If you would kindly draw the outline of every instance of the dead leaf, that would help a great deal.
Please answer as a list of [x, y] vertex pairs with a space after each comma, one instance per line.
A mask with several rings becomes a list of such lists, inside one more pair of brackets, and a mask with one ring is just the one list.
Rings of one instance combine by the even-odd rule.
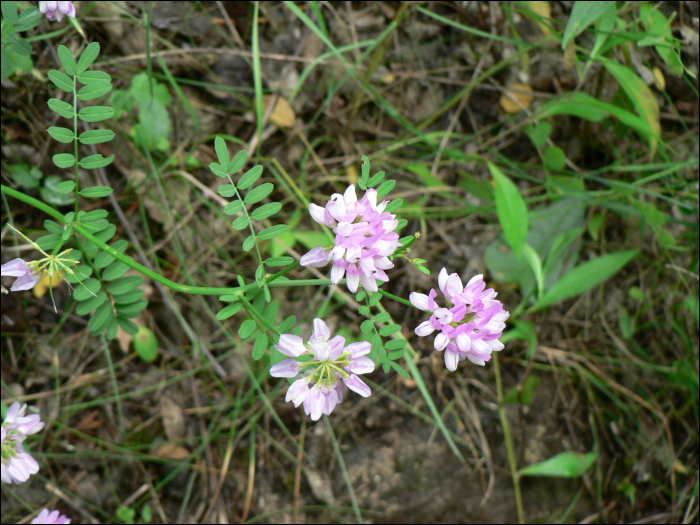
[[666, 86], [666, 82], [663, 73], [659, 67], [654, 66], [652, 70], [654, 77], [655, 85], [659, 91], [664, 91]]
[[[530, 9], [544, 19], [551, 19], [551, 7], [549, 1], [530, 1]], [[551, 30], [547, 24], [543, 22], [538, 21], [538, 24], [542, 31], [545, 36], [551, 36]]]
[[316, 471], [309, 469], [304, 469], [304, 473], [314, 495], [318, 499], [329, 505], [335, 505], [336, 503], [332, 489], [332, 484], [328, 475], [326, 472]]
[[190, 453], [187, 449], [181, 446], [175, 444], [167, 443], [156, 448], [151, 451], [151, 455], [162, 458], [177, 460], [181, 460], [185, 459], [189, 457]]
[[573, 38], [567, 45], [564, 50], [564, 70], [569, 71], [575, 64], [576, 51], [575, 48], [575, 41]]
[[185, 438], [185, 418], [184, 413], [181, 407], [169, 398], [163, 396], [161, 399], [161, 413], [166, 435], [170, 441], [172, 441]]
[[502, 96], [500, 102], [502, 109], [508, 113], [514, 114], [530, 107], [534, 97], [530, 94], [533, 90], [528, 84], [512, 84]]
[[[295, 113], [288, 100], [278, 95], [275, 106], [269, 118], [274, 123], [279, 127], [293, 127], [295, 122]], [[274, 95], [267, 95], [263, 97], [263, 109], [265, 113], [275, 97]]]
[[346, 168], [346, 176], [350, 184], [356, 184], [358, 180], [358, 174], [357, 169], [354, 165], [353, 163]]
[[62, 271], [61, 273], [54, 273], [52, 279], [45, 273], [39, 283], [37, 283], [33, 289], [33, 293], [36, 298], [40, 299], [45, 295], [49, 288], [49, 284], [50, 278], [51, 280], [51, 288], [56, 288], [60, 283], [63, 275]]

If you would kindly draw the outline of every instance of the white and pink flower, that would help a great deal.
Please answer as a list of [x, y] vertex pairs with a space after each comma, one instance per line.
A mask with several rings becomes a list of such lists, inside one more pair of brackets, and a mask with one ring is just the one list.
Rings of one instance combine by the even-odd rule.
[[35, 264], [26, 262], [20, 258], [17, 258], [4, 264], [0, 268], [1, 276], [5, 276], [18, 277], [11, 288], [11, 291], [18, 291], [29, 290], [38, 284], [42, 277], [42, 273]]
[[28, 480], [31, 475], [37, 473], [39, 469], [39, 465], [36, 461], [25, 449], [23, 443], [27, 436], [38, 432], [46, 425], [37, 414], [26, 416], [27, 405], [22, 405], [18, 402], [14, 402], [8, 409], [1, 429], [1, 447], [2, 451], [1, 470], [1, 478], [3, 483], [22, 483]]
[[352, 294], [356, 292], [360, 283], [368, 291], [377, 292], [377, 279], [385, 282], [389, 280], [385, 271], [394, 266], [389, 258], [400, 245], [399, 236], [394, 230], [398, 227], [398, 221], [394, 214], [384, 211], [389, 203], [388, 199], [377, 204], [377, 191], [369, 188], [362, 199], [358, 201], [354, 185], [350, 185], [343, 195], [334, 193], [324, 208], [312, 203], [309, 208], [312, 218], [320, 224], [332, 227], [336, 235], [333, 247], [325, 248], [320, 246], [313, 249], [302, 257], [300, 262], [302, 266], [322, 267], [332, 261], [331, 282], [337, 285], [347, 273], [347, 285]]
[[[304, 371], [302, 376], [291, 384], [284, 400], [293, 402], [296, 408], [303, 403], [305, 412], [314, 421], [318, 420], [322, 414], [330, 415], [336, 405], [342, 402], [346, 387], [365, 397], [371, 396], [371, 389], [357, 376], [372, 372], [375, 367], [374, 363], [367, 355], [371, 350], [371, 344], [367, 341], [352, 343], [345, 347], [345, 338], [339, 335], [332, 338], [329, 327], [322, 319], [315, 318], [313, 334], [305, 344], [300, 336], [289, 334], [282, 334], [276, 348], [288, 358], [272, 366], [270, 372], [272, 376], [291, 378]], [[312, 360], [304, 362], [294, 359], [303, 355], [312, 355]]]
[[468, 359], [472, 362], [482, 366], [491, 359], [492, 352], [501, 350], [505, 347], [499, 340], [505, 327], [505, 322], [511, 314], [504, 310], [501, 302], [495, 299], [497, 293], [492, 288], [486, 289], [482, 274], [474, 276], [464, 288], [460, 277], [455, 273], [448, 275], [444, 267], [438, 277], [439, 287], [446, 299], [447, 307], [439, 307], [435, 300], [437, 293], [433, 288], [428, 295], [414, 292], [409, 295], [410, 302], [416, 307], [422, 310], [432, 312], [430, 319], [420, 324], [414, 331], [418, 336], [425, 337], [439, 330], [434, 341], [434, 346], [437, 351], [445, 351], [445, 362], [448, 370], [455, 371], [459, 362]]
[[76, 15], [76, 11], [72, 1], [39, 1], [39, 11], [47, 16], [48, 20], [61, 22], [64, 16], [75, 19]]

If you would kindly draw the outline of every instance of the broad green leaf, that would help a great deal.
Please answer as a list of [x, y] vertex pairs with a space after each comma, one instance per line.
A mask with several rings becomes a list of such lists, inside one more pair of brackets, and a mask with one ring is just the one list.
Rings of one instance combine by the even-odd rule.
[[391, 324], [381, 328], [379, 332], [381, 336], [385, 336], [384, 337], [392, 335], [401, 331], [401, 325], [397, 324]]
[[230, 304], [217, 313], [216, 318], [219, 320], [224, 320], [229, 318], [236, 314], [243, 308], [243, 304], [240, 302]]
[[104, 83], [111, 83], [112, 78], [109, 74], [103, 71], [86, 71], [78, 76], [78, 81], [83, 84], [88, 85]]
[[164, 107], [170, 104], [172, 98], [166, 86], [156, 81], [151, 82], [147, 73], [143, 72], [136, 75], [132, 78], [132, 82], [130, 92], [139, 105], [144, 105], [148, 102], [153, 101]]
[[550, 133], [552, 127], [550, 123], [545, 121], [546, 122], [541, 122], [533, 129], [528, 132], [529, 137], [533, 143], [537, 148], [542, 148], [546, 143]]
[[242, 210], [243, 206], [243, 202], [239, 200], [236, 200], [226, 205], [224, 212], [228, 215], [233, 215], [237, 214]]
[[234, 229], [237, 230], [241, 230], [245, 228], [249, 225], [249, 220], [248, 216], [244, 215], [242, 215], [235, 219], [232, 224]]
[[81, 133], [79, 137], [79, 141], [83, 144], [98, 144], [110, 141], [115, 137], [115, 133], [110, 130], [103, 129], [101, 130], [91, 130]]
[[129, 319], [117, 315], [117, 320], [120, 327], [126, 332], [130, 335], [134, 335], [138, 333], [139, 329], [138, 325]]
[[660, 110], [656, 99], [650, 89], [642, 79], [630, 68], [617, 62], [606, 59], [600, 59], [603, 63], [608, 71], [615, 77], [622, 88], [633, 103], [640, 116], [647, 124], [651, 132], [651, 136], [647, 136], [653, 149], [655, 147], [657, 140], [660, 136]]
[[48, 128], [48, 132], [50, 136], [59, 142], [64, 143], [72, 143], [75, 139], [75, 133], [71, 130], [67, 128], [53, 126]]
[[146, 362], [153, 362], [158, 356], [158, 342], [154, 333], [147, 326], [140, 326], [138, 331], [132, 340], [132, 344], [135, 350], [141, 359]]
[[110, 302], [106, 302], [99, 306], [91, 318], [88, 324], [88, 328], [93, 335], [96, 335], [103, 331], [114, 316], [113, 312], [113, 308]]
[[140, 287], [144, 280], [142, 276], [135, 276], [131, 275], [133, 276], [124, 277], [113, 282], [109, 284], [109, 291], [113, 294], [123, 294], [136, 288]]
[[613, 31], [617, 16], [617, 12], [615, 2], [609, 2], [610, 5], [600, 18], [596, 33], [596, 40], [590, 56], [590, 59], [596, 58], [599, 54], [603, 46]]
[[388, 354], [388, 359], [394, 361], [401, 358], [405, 353], [405, 348], [404, 348], [397, 350], [393, 351]]
[[226, 143], [224, 139], [218, 136], [215, 139], [215, 149], [219, 163], [222, 167], [229, 166], [229, 155]]
[[14, 26], [18, 19], [18, 11], [16, 3], [13, 1], [3, 1], [1, 4], [3, 20], [3, 26]]
[[286, 266], [290, 265], [294, 263], [294, 259], [292, 257], [284, 256], [279, 256], [277, 257], [272, 257], [266, 260], [265, 264], [273, 267]]
[[234, 185], [230, 184], [225, 184], [218, 187], [218, 193], [222, 196], [227, 198], [231, 197], [236, 194], [236, 188]]
[[140, 301], [144, 296], [144, 290], [140, 288], [137, 288], [126, 293], [117, 295], [113, 294], [113, 297], [117, 305], [126, 305], [134, 303]]
[[262, 358], [268, 346], [268, 337], [264, 334], [259, 334], [256, 338], [252, 352], [252, 356], [254, 360], [258, 360]]
[[64, 231], [63, 227], [57, 223], [53, 221], [49, 220], [45, 220], [44, 222], [44, 226], [45, 228], [49, 233], [62, 235]]
[[372, 177], [367, 183], [367, 187], [371, 188], [375, 186], [381, 182], [385, 177], [385, 171], [381, 171], [372, 176]]
[[666, 63], [674, 74], [681, 76], [684, 70], [684, 66], [679, 56], [672, 32], [671, 25], [666, 17], [658, 9], [659, 5], [650, 4], [643, 4], [639, 7], [640, 19], [647, 29], [648, 33], [661, 37], [662, 42], [655, 46], [656, 50]]
[[114, 111], [111, 107], [105, 106], [93, 106], [84, 108], [79, 111], [78, 116], [83, 121], [92, 123], [93, 122], [98, 122], [106, 120], [113, 117]]
[[405, 339], [401, 338], [397, 338], [391, 340], [386, 343], [385, 348], [388, 350], [397, 350], [407, 345], [407, 341]]
[[395, 180], [391, 179], [386, 181], [380, 185], [377, 189], [377, 198], [379, 202], [385, 197], [392, 191], [396, 184]]
[[366, 333], [370, 332], [374, 330], [374, 323], [372, 320], [368, 319], [364, 321], [363, 321], [360, 328], [362, 333]]
[[226, 171], [220, 164], [216, 163], [211, 163], [209, 166], [211, 171], [217, 176], [223, 178], [227, 178], [227, 174]]
[[[114, 160], [115, 156], [113, 154], [109, 157], [105, 158], [100, 154], [96, 154], [83, 158], [80, 163], [80, 166], [85, 169], [93, 169], [97, 168], [104, 167], [111, 164]], [[94, 196], [92, 195], [84, 195], [87, 196]], [[81, 190], [81, 195], [83, 193]]]
[[96, 297], [91, 297], [82, 302], [77, 306], [76, 311], [79, 315], [86, 315], [95, 310], [103, 304], [107, 299], [107, 295], [103, 290], [99, 290]]
[[171, 131], [170, 115], [164, 104], [157, 101], [149, 99], [139, 103], [139, 123], [135, 128], [134, 133], [137, 139], [143, 143], [149, 150], [155, 149], [158, 144], [163, 140], [167, 140]]
[[80, 89], [77, 94], [78, 98], [82, 101], [88, 101], [96, 99], [108, 93], [112, 89], [113, 85], [108, 81], [104, 81], [91, 84], [89, 84]]
[[627, 250], [601, 256], [578, 266], [566, 274], [537, 301], [531, 310], [537, 310], [579, 294], [593, 288], [615, 274], [639, 254], [639, 250]]
[[255, 321], [251, 319], [246, 319], [241, 325], [238, 332], [240, 337], [243, 339], [246, 339], [251, 336], [256, 329], [257, 329], [257, 325]]
[[7, 166], [7, 170], [11, 173], [12, 177], [16, 184], [26, 189], [32, 189], [37, 187], [43, 176], [43, 174], [39, 168], [35, 166], [29, 166], [25, 164], [13, 164]]
[[53, 249], [61, 240], [62, 236], [55, 234], [51, 234], [49, 235], [43, 236], [39, 238], [35, 241], [39, 247], [45, 251], [49, 251]]
[[278, 202], [274, 202], [263, 205], [252, 212], [251, 217], [254, 220], [263, 220], [268, 218], [278, 212], [282, 208], [282, 204]]
[[15, 31], [19, 32], [23, 32], [37, 26], [41, 21], [42, 17], [38, 8], [34, 6], [31, 6], [20, 13], [14, 25]]
[[394, 361], [390, 360], [389, 362], [388, 360], [389, 365], [400, 375], [406, 379], [411, 379], [409, 372], [404, 369], [404, 368]]
[[544, 277], [542, 267], [542, 261], [537, 253], [529, 244], [525, 243], [523, 246], [522, 255], [524, 260], [528, 265], [534, 274], [537, 284], [538, 292], [537, 296], [541, 297], [544, 291]]
[[565, 451], [553, 457], [536, 464], [524, 468], [518, 471], [518, 475], [523, 476], [541, 476], [567, 478], [576, 478], [582, 476], [586, 471], [597, 460], [597, 454], [593, 452], [584, 454], [573, 451]]
[[244, 251], [248, 252], [249, 251], [255, 246], [255, 236], [253, 235], [249, 235], [244, 241], [242, 246]]
[[[107, 267], [107, 266], [117, 259], [109, 253], [105, 251], [103, 251], [95, 258], [93, 263], [95, 267], [99, 269]], [[125, 240], [119, 240], [112, 244], [111, 247], [118, 252], [123, 254], [128, 246], [128, 242]]]
[[64, 118], [72, 119], [75, 115], [75, 111], [73, 105], [64, 101], [53, 98], [48, 100], [48, 106], [54, 111]]
[[362, 180], [366, 183], [369, 179], [370, 166], [370, 162], [369, 158], [365, 155], [362, 155], [361, 160], [362, 160], [361, 171]]
[[267, 228], [258, 233], [258, 238], [262, 240], [268, 240], [279, 236], [286, 232], [288, 228], [288, 224], [280, 224]]
[[128, 305], [117, 305], [117, 315], [130, 319], [137, 318], [144, 309], [148, 306], [148, 302], [145, 298], [141, 300], [136, 302]]
[[399, 198], [400, 199], [393, 200], [389, 203], [385, 209], [385, 211], [389, 213], [393, 213], [397, 211], [397, 210], [401, 208], [404, 202], [403, 199]]
[[258, 202], [265, 198], [273, 191], [274, 187], [273, 183], [265, 183], [248, 192], [245, 198], [245, 204], [253, 204]]
[[544, 163], [551, 169], [556, 171], [560, 170], [564, 167], [566, 163], [566, 159], [564, 151], [560, 147], [556, 146], [552, 146], [547, 148], [543, 157]]
[[243, 175], [240, 179], [237, 186], [241, 189], [246, 189], [250, 187], [258, 180], [261, 175], [263, 171], [263, 166], [257, 165], [252, 168]]
[[65, 194], [70, 194], [74, 189], [76, 185], [74, 181], [65, 181], [60, 183], [57, 187], [57, 191], [62, 194], [67, 195]]
[[229, 167], [228, 172], [232, 174], [236, 174], [245, 164], [247, 160], [248, 156], [248, 152], [245, 150], [240, 150], [236, 155], [232, 161]]
[[565, 29], [562, 40], [561, 48], [564, 49], [570, 40], [582, 33], [586, 28], [600, 18], [609, 8], [615, 2], [607, 1], [576, 1], [573, 8]]
[[58, 45], [58, 53], [60, 61], [64, 69], [69, 76], [74, 76], [77, 70], [76, 65], [75, 59], [70, 51], [67, 47], [63, 45]]
[[105, 268], [102, 274], [103, 279], [111, 281], [123, 276], [130, 268], [127, 264], [119, 260], [115, 260], [115, 261]]
[[497, 166], [489, 162], [488, 166], [496, 182], [496, 206], [498, 217], [504, 232], [505, 237], [517, 256], [520, 257], [525, 243], [528, 231], [528, 222], [527, 207], [516, 185], [505, 175], [501, 171]]
[[58, 191], [59, 186], [63, 182], [60, 176], [51, 175], [44, 180], [44, 185], [40, 190], [41, 198], [47, 203], [60, 206], [72, 204], [76, 201], [74, 195], [65, 195]]
[[72, 93], [74, 88], [74, 84], [73, 80], [64, 73], [58, 70], [51, 70], [48, 74], [50, 80], [60, 89], [67, 92]]
[[89, 198], [98, 198], [107, 196], [113, 193], [114, 189], [104, 186], [92, 186], [94, 187], [85, 188], [80, 190], [81, 196]]
[[79, 285], [75, 288], [74, 295], [74, 299], [77, 301], [83, 301], [92, 297], [94, 297], [101, 288], [101, 284], [100, 281], [94, 278], [91, 278], [84, 281]]
[[33, 50], [31, 44], [27, 41], [21, 38], [15, 33], [10, 33], [6, 36], [12, 43], [11, 48], [14, 52], [21, 56], [28, 57], [31, 55]]
[[77, 73], [80, 74], [84, 72], [95, 60], [99, 56], [100, 48], [100, 44], [97, 42], [91, 42], [86, 48], [83, 52], [78, 62], [77, 67]]

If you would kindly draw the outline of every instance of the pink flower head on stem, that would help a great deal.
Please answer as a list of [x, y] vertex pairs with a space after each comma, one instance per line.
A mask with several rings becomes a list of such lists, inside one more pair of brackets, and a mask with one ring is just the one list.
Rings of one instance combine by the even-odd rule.
[[347, 273], [347, 285], [352, 294], [356, 292], [360, 283], [367, 290], [375, 293], [378, 289], [377, 279], [385, 282], [389, 280], [385, 271], [394, 266], [389, 258], [400, 245], [399, 236], [394, 230], [398, 227], [398, 221], [394, 214], [384, 211], [388, 204], [388, 200], [377, 203], [378, 194], [376, 189], [368, 189], [362, 199], [358, 201], [354, 185], [350, 185], [343, 195], [334, 193], [324, 208], [312, 203], [309, 208], [312, 218], [320, 224], [332, 227], [336, 235], [334, 245], [328, 248], [316, 247], [302, 257], [300, 261], [302, 266], [322, 267], [332, 260], [331, 283], [338, 284]]
[[1, 430], [2, 434], [1, 453], [1, 478], [3, 483], [21, 483], [27, 480], [33, 474], [38, 473], [39, 465], [25, 449], [23, 442], [27, 436], [39, 432], [45, 424], [38, 415], [25, 416], [27, 407], [15, 401], [8, 409]]
[[[342, 402], [346, 387], [365, 397], [371, 396], [371, 389], [357, 376], [372, 372], [375, 367], [374, 363], [367, 355], [371, 349], [370, 342], [357, 342], [345, 346], [345, 338], [341, 336], [331, 337], [330, 329], [322, 319], [315, 318], [313, 334], [305, 344], [300, 336], [289, 334], [282, 334], [276, 348], [288, 358], [273, 366], [270, 371], [272, 377], [296, 377], [305, 369], [302, 376], [291, 384], [286, 395], [286, 402], [292, 401], [296, 407], [303, 403], [305, 412], [314, 421], [318, 420], [322, 414], [330, 415], [337, 404]], [[308, 355], [313, 358], [309, 361], [304, 362], [294, 359], [303, 355]]]
[[39, 1], [39, 8], [41, 13], [46, 14], [48, 20], [61, 22], [64, 16], [67, 16], [74, 19], [76, 16], [76, 11], [71, 1]]
[[414, 292], [409, 295], [410, 302], [416, 307], [432, 313], [430, 319], [420, 324], [415, 330], [416, 335], [423, 337], [439, 331], [434, 340], [434, 346], [437, 351], [445, 351], [445, 362], [448, 370], [455, 371], [459, 362], [465, 359], [482, 366], [491, 359], [492, 352], [501, 350], [505, 347], [499, 340], [505, 327], [505, 322], [511, 314], [504, 310], [501, 302], [495, 299], [497, 294], [492, 288], [486, 289], [482, 274], [472, 278], [464, 288], [458, 275], [454, 273], [448, 276], [444, 267], [438, 276], [438, 283], [447, 303], [447, 307], [439, 307], [435, 300], [437, 293], [433, 288], [428, 296]]
[[38, 284], [42, 277], [42, 272], [30, 263], [26, 262], [20, 258], [17, 258], [4, 264], [0, 268], [1, 272], [1, 276], [5, 276], [18, 277], [11, 288], [11, 291], [18, 291], [29, 290]]
[[71, 519], [70, 519], [63, 515], [57, 510], [52, 511], [50, 512], [46, 507], [30, 522], [33, 524], [62, 525], [71, 523]]

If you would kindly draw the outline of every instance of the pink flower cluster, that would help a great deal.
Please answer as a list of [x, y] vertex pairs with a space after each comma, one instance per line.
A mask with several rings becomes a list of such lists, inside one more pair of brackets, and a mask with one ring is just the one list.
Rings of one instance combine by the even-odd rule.
[[32, 266], [31, 263], [27, 263], [19, 257], [0, 266], [1, 276], [5, 276], [18, 277], [11, 288], [11, 291], [18, 291], [29, 290], [38, 284], [42, 277], [42, 272], [37, 270], [36, 266]]
[[434, 340], [434, 346], [437, 351], [445, 351], [445, 362], [448, 370], [455, 371], [459, 362], [465, 359], [482, 366], [491, 359], [492, 352], [501, 350], [505, 347], [499, 340], [505, 327], [505, 322], [511, 314], [504, 310], [501, 302], [495, 299], [497, 294], [492, 288], [486, 289], [482, 274], [474, 276], [464, 288], [460, 277], [455, 273], [448, 275], [444, 267], [438, 277], [439, 287], [446, 299], [448, 307], [439, 307], [435, 301], [437, 292], [433, 288], [428, 296], [414, 292], [409, 295], [410, 303], [422, 310], [432, 312], [430, 319], [420, 324], [415, 330], [416, 335], [423, 337], [439, 331]]
[[23, 443], [27, 436], [38, 432], [46, 425], [37, 414], [26, 416], [27, 405], [22, 405], [18, 402], [14, 402], [8, 409], [1, 429], [1, 450], [2, 454], [1, 469], [1, 478], [3, 483], [22, 483], [28, 480], [31, 475], [38, 472], [39, 466], [35, 459], [25, 450]]
[[331, 283], [338, 284], [347, 272], [347, 285], [352, 294], [356, 292], [360, 281], [366, 290], [373, 292], [378, 290], [376, 280], [389, 281], [386, 271], [394, 266], [389, 258], [400, 245], [398, 234], [393, 231], [399, 226], [395, 215], [384, 211], [389, 202], [385, 200], [378, 204], [376, 189], [368, 189], [362, 199], [358, 201], [354, 185], [350, 185], [343, 195], [337, 193], [332, 195], [330, 200], [324, 208], [312, 203], [309, 208], [311, 216], [317, 223], [331, 227], [336, 235], [333, 248], [316, 247], [302, 257], [299, 263], [303, 266], [323, 267], [332, 260]]
[[76, 11], [72, 1], [39, 1], [39, 8], [41, 13], [46, 14], [48, 20], [61, 22], [64, 16], [67, 16], [74, 19], [76, 16]]
[[[367, 341], [352, 343], [345, 347], [345, 338], [339, 335], [332, 338], [329, 327], [322, 319], [316, 318], [313, 323], [314, 327], [312, 335], [305, 345], [300, 335], [282, 334], [279, 341], [275, 346], [281, 353], [290, 357], [271, 367], [270, 373], [274, 377], [294, 378], [303, 370], [308, 367], [303, 376], [292, 383], [286, 394], [286, 402], [292, 401], [297, 408], [303, 402], [305, 413], [315, 421], [323, 414], [330, 415], [337, 404], [342, 402], [346, 387], [365, 397], [371, 396], [371, 390], [357, 375], [373, 372], [375, 364], [367, 355], [371, 349], [371, 344]], [[302, 362], [294, 359], [303, 355], [311, 355], [313, 360]]]
[[46, 507], [30, 522], [33, 524], [59, 525], [70, 524], [72, 520], [63, 515], [57, 510], [50, 512]]

